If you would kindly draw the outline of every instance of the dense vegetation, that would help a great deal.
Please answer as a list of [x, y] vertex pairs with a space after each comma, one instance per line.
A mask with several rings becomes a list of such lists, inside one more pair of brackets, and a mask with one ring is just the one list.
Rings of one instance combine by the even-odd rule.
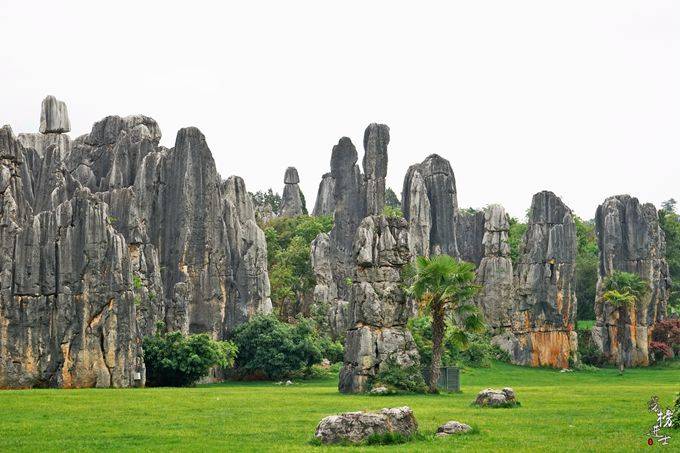
[[577, 216], [574, 217], [577, 237], [577, 247], [575, 281], [575, 290], [577, 298], [577, 320], [591, 320], [595, 319], [594, 305], [596, 296], [596, 287], [598, 276], [599, 257], [595, 229], [595, 222], [592, 220], [584, 221]]
[[238, 355], [236, 359], [236, 370], [239, 377], [277, 379], [281, 379], [304, 375], [311, 372], [312, 366], [319, 363], [325, 358], [331, 361], [340, 361], [344, 350], [341, 344], [320, 335], [313, 321], [308, 319], [300, 318], [293, 324], [283, 322], [273, 315], [261, 315], [253, 318], [248, 322], [236, 328], [231, 338], [238, 348]]
[[665, 234], [666, 244], [666, 257], [669, 267], [669, 271], [672, 281], [672, 285], [669, 303], [669, 312], [680, 316], [680, 216], [677, 212], [677, 204], [674, 199], [670, 199], [662, 204], [662, 208], [659, 212], [660, 221], [660, 225]]
[[156, 334], [145, 338], [143, 342], [144, 358], [147, 375], [146, 386], [190, 386], [203, 377], [207, 376], [210, 369], [215, 366], [226, 367], [232, 366], [237, 352], [236, 346], [232, 342], [215, 341], [207, 334], [197, 334], [185, 336], [179, 332], [164, 333], [164, 326], [160, 325]]
[[267, 244], [269, 277], [271, 285], [271, 298], [277, 313], [283, 320], [291, 320], [299, 313], [309, 314], [309, 307], [304, 305], [315, 285], [315, 276], [311, 265], [310, 250], [310, 244], [320, 232], [328, 233], [334, 224], [331, 216], [317, 217], [303, 215], [289, 218], [276, 217], [264, 226]]

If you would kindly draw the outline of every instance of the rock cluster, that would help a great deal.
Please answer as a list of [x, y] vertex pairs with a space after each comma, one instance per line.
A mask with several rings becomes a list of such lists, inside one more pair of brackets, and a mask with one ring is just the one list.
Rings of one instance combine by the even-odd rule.
[[292, 167], [287, 167], [284, 178], [284, 187], [281, 204], [281, 217], [294, 217], [304, 214], [306, 210], [303, 201], [302, 193], [299, 187], [299, 176], [296, 168]]
[[[595, 306], [596, 316], [596, 324], [593, 329], [593, 339], [610, 363], [618, 363], [621, 358], [625, 366], [648, 365], [648, 346], [655, 323], [664, 319], [669, 295], [670, 283], [668, 265], [665, 259], [665, 241], [664, 234], [659, 225], [657, 210], [651, 203], [641, 204], [637, 199], [625, 194], [606, 199], [598, 208], [596, 215], [596, 231], [599, 250], [599, 274]], [[622, 271], [636, 274], [648, 282], [650, 289], [639, 303], [627, 309], [620, 310], [603, 300], [604, 280], [616, 271]]]
[[16, 139], [8, 125], [0, 129], [0, 300], [0, 387], [57, 386], [61, 387], [124, 386], [144, 383], [144, 367], [141, 357], [141, 338], [153, 332], [158, 321], [164, 321], [169, 328], [190, 332], [208, 332], [215, 338], [223, 338], [227, 331], [253, 314], [271, 311], [264, 233], [255, 224], [253, 206], [242, 179], [235, 176], [221, 182], [203, 135], [195, 127], [179, 130], [174, 148], [159, 147], [160, 129], [153, 119], [140, 115], [122, 118], [114, 115], [94, 124], [92, 132], [73, 141], [52, 131], [65, 129], [53, 125], [64, 121], [65, 108], [53, 107], [55, 100], [47, 98], [43, 104], [46, 134], [23, 134]]
[[332, 149], [330, 178], [325, 176], [318, 192], [324, 196], [318, 197], [315, 212], [322, 213], [331, 207], [327, 194], [332, 189], [334, 225], [329, 235], [321, 234], [317, 237], [312, 246], [312, 262], [317, 279], [314, 301], [318, 306], [325, 307], [327, 318], [333, 332], [342, 332], [351, 325], [346, 313], [352, 290], [352, 280], [355, 273], [356, 263], [353, 251], [355, 235], [361, 221], [368, 215], [381, 214], [384, 206], [385, 179], [387, 168], [387, 145], [389, 141], [389, 127], [375, 123], [368, 126], [364, 135], [365, 154], [363, 159], [364, 175], [357, 164], [358, 156], [357, 150], [349, 138], [343, 136]]
[[400, 287], [402, 268], [410, 262], [407, 222], [400, 218], [387, 218], [381, 215], [365, 217], [355, 235], [354, 250], [356, 265], [349, 308], [350, 327], [346, 335], [344, 365], [340, 373], [339, 390], [345, 393], [366, 391], [369, 379], [385, 367], [389, 358], [402, 366], [411, 366], [419, 363], [419, 357], [413, 338], [405, 325], [414, 310]]
[[373, 435], [381, 435], [391, 433], [398, 433], [407, 438], [417, 433], [418, 424], [412, 411], [409, 407], [405, 407], [383, 409], [378, 412], [349, 412], [326, 417], [320, 421], [316, 429], [315, 437], [325, 444], [331, 444], [343, 442], [358, 443], [363, 442]]
[[510, 353], [514, 363], [535, 366], [549, 366], [568, 369], [570, 359], [574, 361], [577, 348], [577, 335], [575, 330], [576, 302], [575, 287], [576, 232], [572, 211], [553, 192], [543, 191], [534, 195], [528, 218], [527, 231], [523, 239], [515, 276], [516, 297], [511, 315], [512, 328], [496, 338], [494, 342]]

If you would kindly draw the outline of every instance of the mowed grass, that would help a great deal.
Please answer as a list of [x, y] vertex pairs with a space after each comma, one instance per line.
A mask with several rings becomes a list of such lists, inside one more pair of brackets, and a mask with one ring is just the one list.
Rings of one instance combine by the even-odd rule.
[[[647, 431], [656, 419], [647, 409], [646, 403], [652, 395], [658, 395], [664, 404], [669, 404], [680, 387], [680, 369], [677, 362], [665, 368], [630, 369], [622, 376], [612, 369], [589, 372], [562, 373], [548, 369], [533, 369], [497, 364], [488, 369], [466, 370], [462, 377], [462, 394], [385, 396], [341, 395], [336, 391], [337, 379], [300, 382], [287, 388], [269, 382], [247, 383], [234, 382], [183, 389], [167, 388], [0, 391], [0, 450], [57, 451], [105, 450], [114, 451], [324, 451], [328, 448], [310, 444], [317, 423], [324, 416], [344, 411], [368, 410], [407, 405], [414, 410], [422, 433], [431, 435], [441, 423], [455, 419], [473, 425], [478, 433], [452, 438], [428, 438], [401, 445], [370, 447], [332, 447], [333, 451], [448, 451], [459, 448], [471, 451], [628, 451], [646, 448]], [[478, 409], [469, 405], [481, 388], [513, 386], [522, 405], [513, 409]], [[666, 449], [680, 451], [680, 430]]]

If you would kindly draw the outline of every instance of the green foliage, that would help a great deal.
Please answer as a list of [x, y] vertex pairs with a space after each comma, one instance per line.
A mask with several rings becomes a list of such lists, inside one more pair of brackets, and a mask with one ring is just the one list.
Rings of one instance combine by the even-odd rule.
[[659, 212], [659, 219], [660, 225], [665, 234], [666, 246], [666, 259], [668, 263], [670, 276], [672, 280], [669, 301], [669, 312], [680, 316], [680, 216], [676, 212], [676, 202], [673, 198], [662, 204], [663, 208]]
[[322, 361], [323, 357], [323, 351], [312, 320], [301, 319], [295, 324], [288, 324], [281, 321], [274, 315], [260, 315], [236, 328], [232, 335], [232, 339], [238, 348], [239, 353], [236, 359], [237, 372], [247, 375], [261, 375], [269, 379], [279, 379], [288, 378]]
[[141, 299], [138, 295], [134, 297], [134, 301], [135, 307], [140, 307], [141, 303]]
[[149, 300], [154, 301], [156, 300], [156, 293], [154, 291], [150, 291], [148, 295], [149, 299]]
[[280, 194], [276, 193], [270, 188], [266, 192], [260, 191], [250, 194], [254, 203], [255, 207], [262, 207], [268, 204], [274, 214], [279, 214], [282, 200]]
[[140, 289], [142, 286], [142, 282], [141, 278], [137, 275], [134, 275], [133, 278], [133, 285], [135, 289]]
[[416, 365], [406, 366], [402, 366], [396, 362], [394, 358], [390, 357], [385, 362], [381, 369], [371, 382], [371, 387], [377, 387], [383, 385], [390, 389], [394, 389], [408, 392], [419, 393], [423, 393], [427, 390], [420, 367]]
[[618, 308], [631, 306], [640, 301], [645, 294], [650, 290], [648, 282], [640, 277], [636, 274], [620, 271], [616, 271], [606, 278], [605, 278], [603, 287], [604, 289], [603, 299], [608, 302], [613, 306]]
[[271, 285], [271, 295], [273, 303], [280, 314], [294, 311], [287, 308], [283, 304], [294, 303], [306, 292], [314, 288], [315, 282], [315, 276], [311, 266], [310, 245], [320, 232], [328, 233], [334, 224], [331, 216], [311, 217], [305, 215], [291, 218], [274, 218], [266, 225], [264, 230], [267, 243], [269, 276]]
[[325, 336], [319, 337], [319, 345], [323, 358], [327, 359], [332, 363], [342, 362], [344, 357], [344, 346], [342, 342], [335, 340]]
[[390, 207], [393, 208], [401, 209], [401, 203], [396, 194], [390, 187], [387, 187], [385, 193], [385, 205]]
[[[491, 366], [493, 359], [509, 363], [510, 357], [506, 352], [491, 343], [490, 334], [466, 332], [464, 343], [460, 341], [461, 337], [455, 334], [455, 328], [449, 327], [446, 332], [441, 362], [441, 366], [450, 366], [484, 368]], [[420, 355], [421, 363], [425, 366], [430, 366], [432, 355], [432, 335], [431, 320], [429, 316], [419, 316], [409, 320], [408, 327], [413, 337]]]
[[518, 262], [521, 251], [520, 250], [523, 238], [527, 230], [527, 224], [520, 222], [512, 216], [509, 220], [508, 244], [510, 248], [510, 255], [513, 265], [516, 266]]
[[593, 221], [584, 221], [576, 216], [574, 218], [576, 227], [577, 241], [577, 250], [575, 274], [575, 290], [578, 302], [577, 315], [577, 320], [587, 320], [595, 318], [594, 305], [596, 297], [596, 285], [598, 277], [598, 268], [599, 264], [598, 249], [595, 231], [595, 226]]
[[232, 365], [237, 352], [236, 346], [232, 342], [215, 341], [207, 334], [198, 334], [186, 336], [179, 332], [162, 333], [164, 327], [160, 325], [156, 335], [145, 337], [143, 341], [144, 360], [147, 372], [147, 378], [146, 385], [151, 386], [189, 386], [208, 374], [209, 370], [214, 366], [228, 367]]
[[605, 364], [605, 359], [601, 352], [592, 339], [592, 334], [590, 330], [583, 330], [578, 332], [578, 354], [580, 359], [579, 362], [588, 366], [601, 367]]
[[392, 218], [399, 218], [403, 217], [403, 214], [400, 207], [395, 207], [387, 205], [385, 205], [383, 210], [383, 214], [385, 217]]

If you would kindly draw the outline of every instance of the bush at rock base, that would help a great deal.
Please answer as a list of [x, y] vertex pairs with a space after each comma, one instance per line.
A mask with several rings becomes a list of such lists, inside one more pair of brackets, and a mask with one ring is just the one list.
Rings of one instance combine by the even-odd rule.
[[227, 367], [233, 364], [237, 349], [233, 343], [213, 340], [206, 334], [197, 334], [185, 336], [180, 332], [161, 333], [163, 329], [159, 325], [158, 333], [153, 336], [146, 337], [143, 342], [144, 360], [146, 367], [147, 375], [146, 386], [188, 386], [193, 384], [201, 378], [207, 376], [210, 369], [215, 366]]
[[[312, 371], [312, 366], [320, 363], [325, 358], [336, 359], [341, 355], [339, 351], [342, 346], [320, 336], [317, 331], [315, 323], [311, 319], [299, 318], [295, 324], [290, 324], [280, 321], [275, 315], [261, 315], [253, 318], [246, 323], [236, 328], [231, 336], [239, 351], [235, 364], [237, 377], [261, 376], [267, 379], [279, 379], [319, 375], [318, 370]], [[332, 357], [323, 357], [328, 354]]]
[[373, 379], [371, 383], [371, 388], [383, 386], [387, 387], [388, 391], [398, 390], [407, 392], [420, 393], [425, 393], [427, 389], [422, 373], [421, 368], [417, 365], [413, 365], [405, 367], [400, 365], [392, 358], [386, 360], [380, 371]]

